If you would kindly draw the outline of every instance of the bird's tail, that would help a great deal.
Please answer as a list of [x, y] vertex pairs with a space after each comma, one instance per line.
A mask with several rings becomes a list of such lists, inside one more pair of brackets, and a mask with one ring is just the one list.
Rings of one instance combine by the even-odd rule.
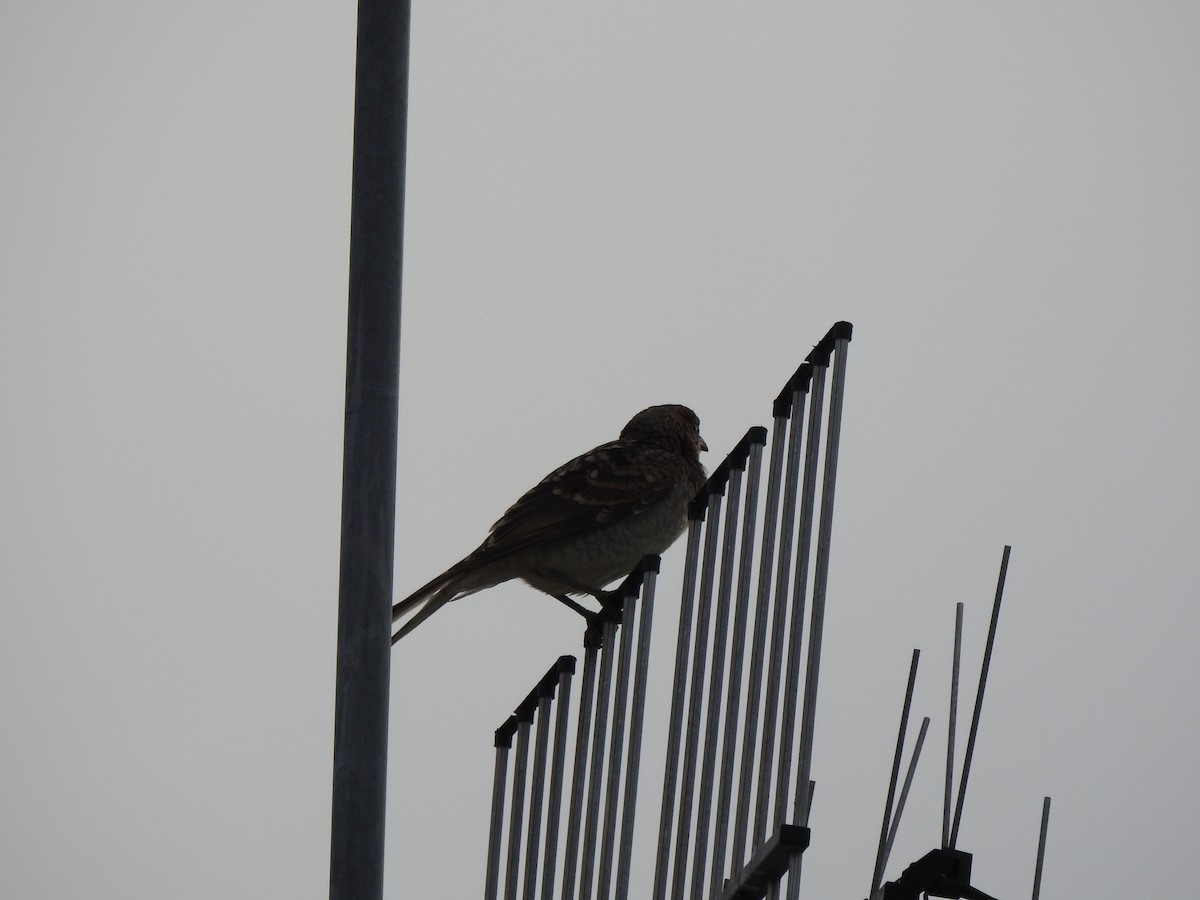
[[429, 582], [407, 597], [392, 606], [392, 622], [396, 622], [411, 612], [409, 617], [391, 639], [393, 645], [432, 615], [448, 602], [476, 591], [483, 587], [465, 584], [463, 575], [456, 566]]

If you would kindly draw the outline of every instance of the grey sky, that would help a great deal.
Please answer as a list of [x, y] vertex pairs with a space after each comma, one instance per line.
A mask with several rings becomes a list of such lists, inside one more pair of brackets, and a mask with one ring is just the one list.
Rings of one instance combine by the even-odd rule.
[[[426, 3], [414, 10], [396, 588], [402, 596], [472, 548], [508, 504], [553, 466], [614, 434], [633, 412], [654, 402], [685, 402], [700, 413], [710, 468], [750, 425], [766, 423], [775, 391], [834, 320], [853, 322], [813, 777], [819, 781], [805, 879], [810, 897], [865, 895], [911, 648], [924, 650], [914, 714], [935, 719], [889, 875], [938, 841], [940, 767], [954, 602], [967, 603], [966, 679], [975, 679], [1002, 544], [1015, 548], [960, 846], [976, 853], [975, 883], [999, 897], [1028, 895], [1042, 795], [1055, 797], [1043, 897], [1180, 896], [1197, 837], [1198, 617], [1197, 335], [1200, 330], [1200, 8], [1188, 3], [837, 4], [706, 9]], [[0, 11], [0, 263], [5, 297], [0, 307], [0, 603], [0, 894], [19, 898], [320, 897], [326, 892], [354, 32], [354, 4], [76, 4], [65, 9], [16, 0]], [[557, 656], [579, 646], [577, 617], [530, 589], [511, 584], [449, 606], [406, 641], [393, 660], [388, 897], [477, 897], [482, 881], [492, 730]], [[682, 546], [664, 559], [649, 717], [664, 714]], [[650, 727], [643, 770], [642, 809], [657, 803], [662, 740]], [[644, 814], [633, 883], [648, 883], [653, 814]]]

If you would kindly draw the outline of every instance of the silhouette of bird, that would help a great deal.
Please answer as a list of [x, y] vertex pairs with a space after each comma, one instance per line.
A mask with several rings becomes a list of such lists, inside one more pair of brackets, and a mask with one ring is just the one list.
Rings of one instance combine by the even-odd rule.
[[660, 405], [641, 410], [623, 427], [618, 440], [603, 444], [557, 468], [512, 505], [490, 530], [490, 534], [478, 548], [393, 607], [393, 623], [412, 613], [392, 638], [393, 645], [448, 602], [517, 577], [590, 619], [596, 615], [568, 596], [586, 594], [605, 602], [604, 586], [628, 574], [643, 556], [663, 553], [685, 529], [688, 504], [704, 484], [706, 475], [698, 454], [708, 449], [699, 432], [699, 419], [690, 408], [680, 405]]

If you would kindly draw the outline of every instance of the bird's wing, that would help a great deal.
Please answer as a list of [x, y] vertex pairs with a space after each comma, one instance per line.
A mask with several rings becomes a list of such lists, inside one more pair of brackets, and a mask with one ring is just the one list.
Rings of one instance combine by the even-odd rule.
[[644, 512], [673, 491], [687, 474], [686, 462], [670, 451], [629, 441], [615, 441], [598, 447], [572, 460], [550, 474], [524, 495], [492, 526], [490, 535], [472, 556], [479, 562], [546, 546], [598, 528], [609, 526]]

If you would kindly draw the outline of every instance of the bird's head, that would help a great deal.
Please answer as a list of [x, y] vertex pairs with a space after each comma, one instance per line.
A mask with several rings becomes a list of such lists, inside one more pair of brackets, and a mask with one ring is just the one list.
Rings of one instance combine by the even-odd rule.
[[708, 447], [699, 432], [699, 419], [691, 409], [682, 405], [669, 404], [649, 407], [636, 414], [625, 426], [620, 435], [620, 440], [645, 442], [662, 446], [690, 459], [699, 459], [699, 451], [707, 451]]

